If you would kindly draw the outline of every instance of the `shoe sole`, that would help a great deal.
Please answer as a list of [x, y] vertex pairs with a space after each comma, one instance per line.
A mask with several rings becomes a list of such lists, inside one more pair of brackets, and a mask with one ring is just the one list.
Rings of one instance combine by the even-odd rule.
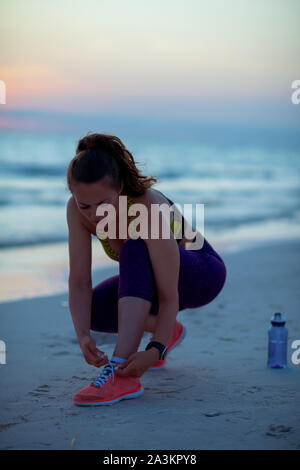
[[124, 399], [129, 399], [138, 397], [144, 393], [144, 389], [142, 386], [137, 392], [133, 392], [119, 397], [115, 399], [110, 401], [94, 402], [80, 402], [73, 400], [74, 404], [78, 405], [79, 406], [92, 406], [107, 405], [111, 405], [116, 403]]
[[[175, 347], [179, 345], [185, 337], [187, 331], [185, 326], [182, 327], [184, 328], [182, 334], [174, 344], [169, 348], [168, 353]], [[155, 367], [149, 367], [148, 370], [156, 370], [161, 369], [165, 366], [167, 359], [166, 357], [166, 361], [161, 366]]]

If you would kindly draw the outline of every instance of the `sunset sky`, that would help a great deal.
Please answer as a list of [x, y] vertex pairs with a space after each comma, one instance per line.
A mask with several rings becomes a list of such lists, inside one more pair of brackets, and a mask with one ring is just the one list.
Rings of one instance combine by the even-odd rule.
[[183, 117], [216, 122], [245, 122], [251, 124], [258, 122], [296, 128], [300, 122], [300, 108], [291, 103], [291, 82], [300, 78], [300, 37], [299, 28], [300, 0], [171, 0], [1, 0], [0, 11], [0, 79], [5, 82], [7, 90], [6, 105], [0, 107], [2, 123], [13, 123], [14, 112], [25, 110], [29, 113], [35, 111], [83, 114], [107, 113], [122, 116], [148, 116]]

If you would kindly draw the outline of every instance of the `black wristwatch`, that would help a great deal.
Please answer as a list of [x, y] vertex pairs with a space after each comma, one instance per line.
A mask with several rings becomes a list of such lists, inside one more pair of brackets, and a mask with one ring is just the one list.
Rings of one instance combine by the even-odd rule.
[[151, 349], [149, 348], [153, 347], [157, 348], [160, 352], [160, 355], [159, 360], [164, 360], [165, 356], [166, 358], [167, 351], [168, 351], [166, 346], [159, 342], [155, 341], [150, 341], [152, 342], [149, 342], [145, 349], [146, 350]]

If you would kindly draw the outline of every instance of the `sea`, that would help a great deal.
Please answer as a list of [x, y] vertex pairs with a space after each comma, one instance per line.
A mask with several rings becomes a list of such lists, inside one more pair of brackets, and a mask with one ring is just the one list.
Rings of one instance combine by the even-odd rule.
[[[158, 139], [131, 135], [129, 139], [121, 138], [132, 154], [142, 174], [155, 176], [158, 180], [154, 187], [162, 192], [182, 209], [187, 204], [184, 214], [195, 227], [195, 204], [204, 204], [204, 236], [220, 254], [230, 251], [234, 252], [260, 244], [274, 241], [300, 238], [300, 145], [291, 145], [287, 142], [276, 145], [262, 139], [235, 143], [233, 138], [230, 142], [196, 139]], [[68, 229], [66, 221], [66, 205], [70, 195], [66, 182], [67, 163], [74, 157], [78, 134], [67, 132], [0, 131], [0, 257], [1, 265], [0, 269], [1, 301], [63, 292], [67, 289], [68, 266]], [[107, 258], [100, 243], [93, 237], [93, 265], [95, 269], [101, 267], [117, 267], [117, 263]]]

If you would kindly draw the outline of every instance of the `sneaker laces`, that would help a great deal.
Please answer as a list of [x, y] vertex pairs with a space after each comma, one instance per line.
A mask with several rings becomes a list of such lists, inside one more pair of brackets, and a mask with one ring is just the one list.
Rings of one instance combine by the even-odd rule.
[[113, 383], [115, 379], [114, 369], [116, 369], [118, 368], [118, 364], [116, 362], [109, 360], [107, 364], [105, 365], [104, 369], [97, 379], [96, 379], [91, 383], [96, 386], [100, 386], [100, 387], [107, 382], [108, 378], [112, 375], [113, 379]]

